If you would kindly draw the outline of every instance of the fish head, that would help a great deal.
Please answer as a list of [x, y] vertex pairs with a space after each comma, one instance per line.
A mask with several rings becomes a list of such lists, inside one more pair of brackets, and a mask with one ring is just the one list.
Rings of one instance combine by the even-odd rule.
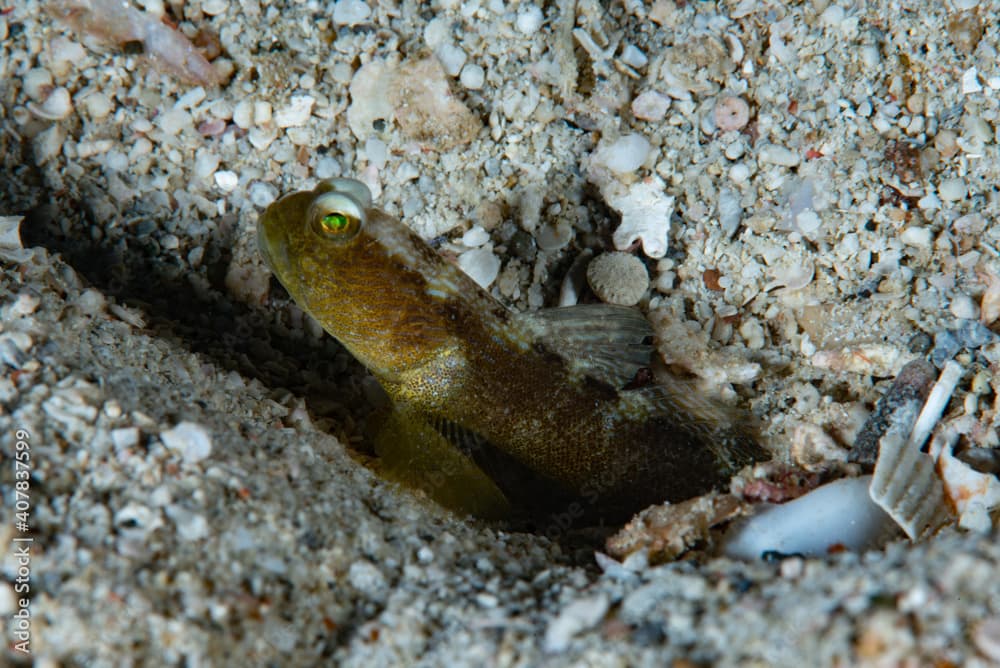
[[[271, 204], [258, 221], [258, 246], [269, 267], [298, 305], [376, 374], [390, 378], [420, 364], [451, 336], [455, 310], [453, 303], [469, 281], [401, 222], [372, 205], [371, 193], [361, 181], [339, 178], [322, 181], [313, 190], [290, 193]], [[443, 282], [454, 289], [447, 299], [434, 298], [434, 288]]]

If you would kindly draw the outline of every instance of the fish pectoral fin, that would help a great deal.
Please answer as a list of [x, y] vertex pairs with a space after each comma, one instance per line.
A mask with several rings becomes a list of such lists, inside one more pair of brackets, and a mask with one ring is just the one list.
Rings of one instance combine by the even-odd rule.
[[563, 489], [559, 483], [535, 471], [494, 444], [487, 438], [448, 419], [439, 417], [430, 419], [430, 423], [442, 437], [475, 462], [479, 469], [489, 476], [514, 507], [531, 515], [541, 515], [565, 506], [575, 500], [575, 496]]
[[481, 470], [476, 463], [447, 440], [416, 411], [400, 406], [395, 406], [384, 414], [372, 437], [375, 451], [379, 458], [379, 468], [384, 477], [409, 487], [421, 490], [441, 505], [456, 513], [469, 514], [485, 519], [502, 519], [510, 515], [510, 506], [504, 495], [490, 477]]
[[688, 381], [665, 374], [657, 374], [657, 384], [621, 392], [622, 400], [635, 406], [647, 413], [647, 418], [670, 422], [672, 426], [687, 433], [709, 448], [720, 468], [732, 473], [751, 463], [768, 460], [772, 456], [758, 443], [758, 426], [752, 416], [712, 398]]
[[564, 359], [574, 371], [619, 388], [629, 383], [640, 369], [650, 366], [654, 347], [644, 341], [653, 335], [652, 326], [639, 310], [631, 307], [602, 304], [589, 304], [545, 309], [516, 316], [538, 342]]

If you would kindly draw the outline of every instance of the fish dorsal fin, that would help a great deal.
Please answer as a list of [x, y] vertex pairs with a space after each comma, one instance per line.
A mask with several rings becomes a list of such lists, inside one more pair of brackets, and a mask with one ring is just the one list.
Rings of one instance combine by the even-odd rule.
[[652, 327], [642, 313], [635, 308], [603, 304], [588, 304], [553, 308], [520, 314], [518, 318], [536, 340], [565, 359], [574, 371], [620, 388], [632, 380], [639, 369], [650, 365], [654, 347], [643, 341], [653, 335]]

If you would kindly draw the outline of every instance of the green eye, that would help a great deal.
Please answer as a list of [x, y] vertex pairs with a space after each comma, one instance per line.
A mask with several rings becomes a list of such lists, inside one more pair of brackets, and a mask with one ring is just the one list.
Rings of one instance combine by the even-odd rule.
[[342, 193], [334, 192], [327, 192], [318, 196], [311, 205], [309, 217], [316, 232], [324, 238], [332, 241], [343, 242], [350, 240], [360, 231], [364, 223], [365, 217], [365, 211], [354, 198]]
[[333, 233], [339, 233], [346, 229], [349, 225], [349, 219], [344, 213], [331, 213], [324, 216], [321, 221], [322, 226], [325, 231]]

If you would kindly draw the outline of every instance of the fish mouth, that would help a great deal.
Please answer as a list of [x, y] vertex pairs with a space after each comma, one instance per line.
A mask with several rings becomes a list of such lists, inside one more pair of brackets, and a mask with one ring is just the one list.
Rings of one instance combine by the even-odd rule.
[[267, 238], [266, 240], [267, 228], [264, 219], [266, 214], [259, 216], [256, 227], [257, 243], [258, 251], [265, 260], [266, 264], [270, 267], [273, 266], [270, 256], [269, 245]]
[[287, 260], [287, 244], [275, 225], [268, 224], [268, 212], [264, 212], [257, 220], [257, 242], [258, 250], [273, 274], [278, 272], [279, 266], [276, 260]]

